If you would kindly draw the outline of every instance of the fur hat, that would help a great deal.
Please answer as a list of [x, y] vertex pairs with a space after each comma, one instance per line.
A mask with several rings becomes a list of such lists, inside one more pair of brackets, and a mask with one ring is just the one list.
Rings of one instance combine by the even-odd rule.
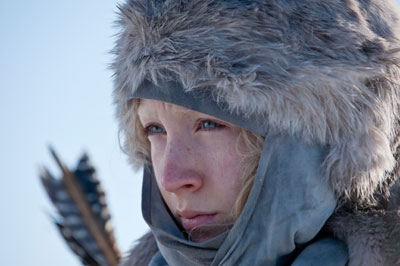
[[[127, 97], [146, 80], [156, 83], [174, 78], [179, 80], [186, 91], [198, 91], [205, 87], [212, 87], [215, 101], [226, 104], [230, 111], [244, 116], [257, 115], [270, 128], [329, 146], [329, 150], [323, 165], [324, 170], [339, 196], [347, 195], [361, 202], [371, 200], [375, 191], [386, 184], [396, 163], [393, 155], [397, 147], [399, 122], [400, 50], [400, 13], [394, 1], [386, 0], [365, 1], [311, 0], [298, 1], [286, 0], [228, 0], [132, 0], [120, 7], [122, 14], [118, 22], [121, 29], [114, 48], [115, 57], [112, 67], [115, 73], [114, 101], [116, 105], [121, 132], [129, 139], [132, 115]], [[138, 154], [134, 144], [129, 145], [131, 154]]]

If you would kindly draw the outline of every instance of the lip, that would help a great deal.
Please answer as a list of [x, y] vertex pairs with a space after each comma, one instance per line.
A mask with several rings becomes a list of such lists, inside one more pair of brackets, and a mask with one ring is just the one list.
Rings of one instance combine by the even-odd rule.
[[211, 213], [199, 212], [186, 210], [184, 211], [178, 211], [177, 214], [179, 215], [183, 228], [187, 231], [209, 224], [213, 221], [216, 215], [216, 213]]

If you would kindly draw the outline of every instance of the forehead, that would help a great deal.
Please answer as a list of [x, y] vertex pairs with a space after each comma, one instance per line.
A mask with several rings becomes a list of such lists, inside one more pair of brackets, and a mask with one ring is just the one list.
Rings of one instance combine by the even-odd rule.
[[151, 99], [140, 99], [139, 103], [138, 112], [139, 116], [142, 116], [157, 115], [158, 112], [169, 112], [178, 113], [181, 115], [200, 114], [199, 112], [177, 105], [170, 103], [165, 102]]

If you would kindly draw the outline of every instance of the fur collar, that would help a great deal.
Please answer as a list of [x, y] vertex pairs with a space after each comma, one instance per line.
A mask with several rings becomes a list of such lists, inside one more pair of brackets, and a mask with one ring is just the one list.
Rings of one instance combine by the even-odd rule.
[[347, 243], [350, 259], [349, 266], [368, 266], [381, 265], [385, 266], [400, 265], [400, 182], [398, 181], [392, 188], [391, 192], [392, 194], [390, 200], [385, 199], [377, 205], [373, 207], [369, 207], [356, 210], [354, 208], [342, 207], [333, 215], [328, 223], [329, 229], [333, 232], [335, 236]]
[[156, 242], [151, 232], [148, 232], [135, 242], [135, 246], [129, 252], [119, 264], [119, 266], [143, 266], [148, 265], [151, 259], [158, 250]]

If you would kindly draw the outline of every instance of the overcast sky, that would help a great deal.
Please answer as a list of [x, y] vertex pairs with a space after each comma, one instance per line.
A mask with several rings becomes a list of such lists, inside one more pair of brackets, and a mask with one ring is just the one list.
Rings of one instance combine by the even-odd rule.
[[81, 264], [68, 248], [49, 218], [54, 211], [39, 180], [38, 169], [41, 165], [47, 166], [56, 176], [60, 174], [47, 149], [47, 144], [52, 144], [64, 162], [71, 168], [75, 167], [77, 161], [84, 151], [88, 153], [97, 169], [104, 187], [113, 219], [117, 241], [122, 251], [127, 251], [133, 241], [148, 229], [141, 216], [140, 207], [141, 173], [135, 173], [129, 166], [126, 158], [119, 149], [117, 131], [111, 95], [112, 89], [111, 71], [107, 69], [111, 59], [109, 52], [113, 45], [113, 36], [117, 31], [113, 26], [117, 1], [91, 0], [52, 1], [48, 0], [26, 1], [10, 1], [2, 0], [0, 4], [0, 30], [1, 34], [0, 49], [0, 201], [0, 245], [1, 265], [36, 266], [56, 265], [61, 266], [77, 266]]

